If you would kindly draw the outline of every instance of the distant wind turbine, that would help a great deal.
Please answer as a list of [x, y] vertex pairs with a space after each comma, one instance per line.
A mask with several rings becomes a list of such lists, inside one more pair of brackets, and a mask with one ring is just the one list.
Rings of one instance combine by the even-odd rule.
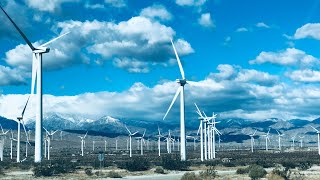
[[305, 136], [299, 136], [300, 140], [300, 148], [304, 147], [303, 146], [303, 140]]
[[279, 132], [280, 131], [276, 130], [278, 134], [278, 144], [279, 148], [278, 146], [279, 150], [280, 152], [281, 150], [281, 137], [285, 135], [284, 134]]
[[204, 142], [203, 144], [204, 137], [203, 139], [203, 122], [204, 118], [201, 112], [196, 103], [194, 103], [196, 107], [197, 111], [196, 111], [199, 116], [200, 123], [198, 131], [197, 135], [198, 134], [200, 133], [200, 151], [201, 161], [205, 160], [204, 159], [204, 144], [203, 146]]
[[137, 137], [138, 139], [139, 141], [140, 139], [140, 144], [141, 148], [140, 146], [141, 155], [143, 155], [143, 145], [145, 142], [144, 138], [146, 131], [146, 129], [141, 137]]
[[133, 136], [139, 132], [137, 131], [133, 133], [131, 133], [131, 132], [127, 127], [126, 125], [125, 127], [127, 130], [129, 134], [128, 137], [129, 135], [129, 156], [132, 157], [132, 136]]
[[161, 137], [163, 137], [160, 132], [159, 125], [158, 128], [158, 136], [157, 134], [158, 140], [158, 155], [160, 158], [161, 154]]
[[26, 36], [15, 23], [3, 8], [0, 6], [1, 9], [25, 41], [31, 49], [33, 54], [32, 67], [32, 81], [31, 94], [35, 93], [34, 92], [35, 81], [37, 78], [37, 92], [36, 90], [37, 96], [37, 110], [36, 115], [35, 136], [35, 158], [34, 160], [36, 163], [41, 162], [42, 158], [42, 120], [43, 116], [42, 99], [42, 55], [49, 52], [51, 48], [45, 47], [48, 45], [69, 33], [70, 32], [60, 35], [60, 36], [49, 41], [48, 42], [43, 44], [38, 47], [34, 47], [30, 41]]
[[268, 151], [268, 141], [270, 141], [269, 135], [270, 131], [270, 127], [267, 133], [268, 134], [263, 135], [261, 135], [265, 137], [265, 141], [266, 151]]
[[252, 134], [249, 134], [249, 135], [251, 139], [251, 151], [253, 154], [254, 148], [254, 137], [257, 131], [256, 129]]
[[88, 130], [84, 136], [77, 136], [81, 138], [81, 156], [84, 156], [84, 149], [85, 139], [87, 135], [88, 132]]
[[48, 142], [47, 149], [47, 155], [48, 153], [47, 157], [49, 161], [50, 159], [50, 154], [51, 142], [53, 135], [58, 131], [56, 130], [57, 131], [52, 131], [50, 132], [46, 129], [44, 128], [47, 134], [47, 138], [48, 136], [47, 141]]
[[320, 131], [315, 128], [316, 127], [310, 126], [316, 131], [318, 138], [318, 153], [320, 156]]

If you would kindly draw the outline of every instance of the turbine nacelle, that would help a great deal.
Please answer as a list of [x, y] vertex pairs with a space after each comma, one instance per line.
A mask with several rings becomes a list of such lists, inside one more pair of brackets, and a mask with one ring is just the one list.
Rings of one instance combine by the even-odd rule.
[[187, 84], [187, 80], [185, 79], [176, 79], [176, 82], [182, 86], [185, 86], [183, 85]]
[[48, 47], [40, 47], [42, 46], [39, 47], [34, 50], [33, 49], [33, 53], [46, 53], [50, 52], [50, 48]]

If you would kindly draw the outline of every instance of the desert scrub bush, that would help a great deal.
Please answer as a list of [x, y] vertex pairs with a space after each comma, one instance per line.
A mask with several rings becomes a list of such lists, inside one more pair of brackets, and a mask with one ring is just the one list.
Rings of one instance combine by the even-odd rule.
[[245, 174], [249, 173], [249, 169], [247, 168], [239, 168], [236, 170], [236, 174]]
[[197, 176], [195, 176], [197, 175], [193, 172], [188, 172], [186, 173], [182, 176], [180, 180], [202, 180]]
[[200, 179], [203, 180], [208, 180], [215, 179], [217, 177], [217, 173], [214, 167], [212, 167], [214, 166], [210, 167], [204, 171], [200, 171], [199, 174]]
[[153, 172], [160, 174], [165, 174], [164, 169], [161, 167], [156, 167], [155, 171]]
[[247, 168], [249, 168], [249, 177], [254, 180], [260, 179], [260, 178], [264, 177], [267, 173], [265, 169], [261, 166], [257, 165], [251, 165]]
[[150, 162], [145, 159], [146, 158], [138, 157], [134, 157], [130, 159], [126, 162], [122, 164], [120, 168], [123, 168], [128, 170], [129, 171], [144, 171], [150, 169]]
[[236, 164], [232, 162], [226, 162], [222, 164], [223, 166], [228, 167], [236, 167]]
[[75, 169], [76, 168], [72, 165], [67, 164], [63, 163], [62, 164], [56, 163], [54, 164], [44, 164], [36, 165], [33, 169], [34, 176], [38, 177], [41, 176], [49, 176], [56, 175], [60, 174], [73, 172]]
[[122, 178], [122, 177], [119, 173], [114, 171], [110, 171], [107, 176], [111, 178]]
[[176, 155], [166, 155], [162, 157], [161, 162], [162, 166], [164, 169], [173, 170], [188, 170], [189, 165], [190, 167], [190, 162], [188, 161], [182, 161], [180, 160], [180, 156]]
[[85, 168], [85, 174], [89, 176], [92, 176], [93, 175], [92, 168]]

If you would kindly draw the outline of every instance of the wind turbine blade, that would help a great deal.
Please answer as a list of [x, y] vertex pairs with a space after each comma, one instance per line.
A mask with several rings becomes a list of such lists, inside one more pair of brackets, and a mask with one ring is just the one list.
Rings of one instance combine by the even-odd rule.
[[257, 130], [255, 130], [253, 134], [253, 136], [256, 134]]
[[82, 138], [85, 138], [87, 136], [88, 132], [89, 131], [87, 131], [84, 137]]
[[3, 134], [4, 134], [4, 131], [0, 123], [0, 127]]
[[171, 109], [178, 96], [182, 90], [183, 87], [181, 85], [177, 90], [175, 95], [166, 113], [164, 117], [163, 116], [163, 120], [164, 120]]
[[21, 115], [22, 119], [23, 119], [25, 111], [29, 101], [30, 97], [31, 96], [29, 96], [26, 103], [22, 112], [22, 117]]
[[199, 116], [203, 117], [200, 110], [197, 105], [198, 104], [194, 103], [196, 107], [197, 111], [197, 112], [199, 115]]
[[[197, 132], [197, 135], [200, 133], [200, 129], [201, 129], [201, 124], [200, 124]], [[201, 122], [200, 122], [201, 123]]]
[[51, 40], [46, 43], [43, 44], [39, 47], [43, 47], [46, 46], [55, 41], [66, 35], [70, 33], [71, 32], [66, 32], [68, 33], [65, 33]]
[[43, 127], [44, 130], [45, 128], [46, 133], [49, 134], [49, 133], [46, 128]]
[[5, 14], [17, 30], [19, 33], [23, 38], [31, 49], [31, 50], [35, 50], [35, 49], [32, 44], [25, 35], [15, 23], [6, 12], [1, 6], [0, 7]]
[[316, 128], [310, 125], [316, 132], [319, 132]]
[[54, 135], [58, 130], [55, 130], [57, 131], [55, 131], [50, 135]]
[[161, 135], [160, 130], [158, 125], [158, 131], [159, 135]]
[[129, 133], [129, 134], [133, 134], [131, 132], [127, 127], [126, 125], [125, 127]]
[[30, 144], [29, 141], [28, 133], [27, 133], [23, 119], [22, 120], [22, 124], [26, 137], [27, 143]]
[[145, 130], [142, 137], [144, 137], [146, 132], [146, 130]]
[[267, 134], [269, 135], [270, 129], [270, 127]]
[[185, 79], [185, 76], [184, 71], [182, 67], [182, 65], [177, 52], [173, 42], [171, 38], [171, 43], [173, 47], [176, 57], [179, 67], [181, 74], [183, 79]]
[[135, 133], [131, 134], [131, 136], [133, 136], [139, 132], [137, 130]]

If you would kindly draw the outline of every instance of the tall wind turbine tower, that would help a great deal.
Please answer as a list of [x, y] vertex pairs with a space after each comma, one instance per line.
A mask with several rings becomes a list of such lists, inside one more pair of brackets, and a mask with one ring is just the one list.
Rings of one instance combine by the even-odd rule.
[[281, 150], [281, 137], [285, 135], [282, 133], [282, 134], [277, 130], [276, 130], [278, 134], [278, 144], [279, 148], [278, 146], [279, 150], [280, 152]]
[[320, 156], [320, 131], [315, 128], [312, 126], [311, 126], [316, 132], [317, 133], [318, 141], [318, 153]]
[[249, 134], [249, 135], [251, 139], [251, 151], [253, 154], [254, 146], [254, 137], [257, 131], [256, 129], [252, 134]]
[[177, 90], [175, 95], [165, 115], [163, 119], [164, 120], [171, 109], [172, 106], [176, 100], [179, 94], [180, 94], [180, 130], [181, 144], [180, 142], [181, 147], [180, 149], [181, 161], [185, 161], [186, 159], [186, 142], [185, 123], [185, 111], [184, 92], [184, 87], [189, 81], [187, 82], [183, 68], [177, 52], [173, 42], [171, 38], [171, 42], [179, 67], [182, 78], [183, 79], [177, 79], [176, 81], [180, 86]]
[[[35, 157], [34, 162], [38, 163], [42, 161], [42, 154], [43, 156], [42, 149], [43, 148], [42, 141], [42, 120], [43, 116], [42, 99], [42, 55], [49, 52], [50, 48], [46, 47], [46, 46], [60, 38], [69, 33], [69, 32], [61, 35], [58, 37], [51, 40], [46, 43], [43, 44], [38, 47], [34, 47], [27, 37], [26, 36], [15, 23], [1, 6], [0, 7], [1, 9], [14, 26], [25, 41], [31, 49], [33, 54], [32, 67], [32, 79], [31, 94], [35, 93], [34, 92], [34, 88], [35, 84], [37, 85], [36, 89], [37, 97], [36, 119], [35, 132]], [[37, 82], [34, 81], [37, 80]]]

